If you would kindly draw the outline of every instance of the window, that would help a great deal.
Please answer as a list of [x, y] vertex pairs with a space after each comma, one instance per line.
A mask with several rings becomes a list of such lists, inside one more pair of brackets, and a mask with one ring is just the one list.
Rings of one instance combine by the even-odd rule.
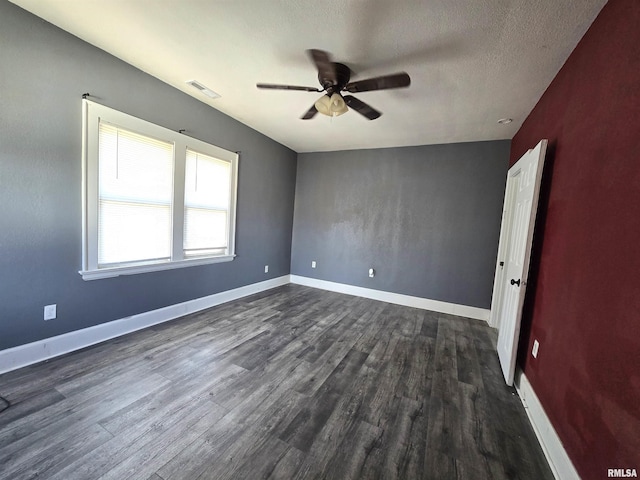
[[231, 186], [230, 163], [187, 149], [186, 159], [185, 190], [184, 233], [184, 256], [194, 256], [210, 254], [220, 254], [226, 251], [228, 239], [229, 205]]
[[234, 260], [235, 213], [238, 155], [234, 153], [83, 99], [83, 269], [80, 273], [85, 280]]
[[171, 213], [173, 182], [173, 144], [134, 133], [103, 122], [99, 122], [98, 167], [98, 268], [121, 265], [131, 262], [170, 260], [171, 256], [172, 222]]

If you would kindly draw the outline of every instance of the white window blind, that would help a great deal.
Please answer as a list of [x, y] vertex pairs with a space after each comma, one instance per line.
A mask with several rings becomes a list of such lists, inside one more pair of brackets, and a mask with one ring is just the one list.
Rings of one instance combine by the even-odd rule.
[[232, 174], [231, 162], [219, 159], [187, 149], [185, 171], [185, 189], [184, 228], [183, 243], [185, 256], [195, 256], [227, 253], [228, 249], [230, 209]]
[[98, 267], [138, 262], [169, 260], [171, 255], [172, 225], [173, 160], [173, 144], [119, 128], [101, 121], [99, 126], [98, 221]]

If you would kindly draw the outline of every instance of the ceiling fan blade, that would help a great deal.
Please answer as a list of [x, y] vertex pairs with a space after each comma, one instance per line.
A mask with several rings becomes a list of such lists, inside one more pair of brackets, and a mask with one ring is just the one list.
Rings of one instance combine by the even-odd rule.
[[344, 95], [343, 98], [346, 104], [351, 108], [355, 110], [370, 120], [374, 120], [382, 115], [381, 112], [377, 111], [367, 104], [354, 97], [350, 95]]
[[285, 85], [275, 84], [259, 83], [256, 84], [257, 88], [266, 89], [289, 90], [307, 91], [312, 92], [321, 92], [324, 91], [313, 87], [299, 86]]
[[329, 53], [321, 50], [313, 49], [307, 50], [307, 51], [317, 68], [319, 74], [319, 78], [329, 81], [333, 84], [337, 84], [337, 78], [335, 65], [332, 61]]
[[313, 118], [318, 112], [314, 103], [311, 107], [301, 118], [301, 119], [306, 120]]
[[410, 85], [411, 81], [409, 75], [404, 72], [367, 79], [350, 83], [345, 86], [344, 90], [352, 93], [388, 89], [407, 87]]

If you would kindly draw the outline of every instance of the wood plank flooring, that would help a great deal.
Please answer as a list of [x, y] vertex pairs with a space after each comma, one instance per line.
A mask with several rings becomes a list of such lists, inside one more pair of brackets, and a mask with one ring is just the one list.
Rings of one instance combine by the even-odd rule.
[[0, 394], [11, 402], [11, 407], [0, 413], [0, 479], [137, 479], [141, 480], [206, 479], [492, 479], [553, 479], [518, 397], [503, 381], [494, 347], [495, 333], [482, 322], [298, 286], [287, 285], [122, 337], [59, 358], [0, 376]]

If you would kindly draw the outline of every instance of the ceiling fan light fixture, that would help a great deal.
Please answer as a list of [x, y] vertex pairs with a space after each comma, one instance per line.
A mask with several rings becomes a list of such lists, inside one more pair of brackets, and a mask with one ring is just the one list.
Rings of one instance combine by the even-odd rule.
[[315, 106], [318, 112], [324, 115], [331, 116], [331, 101], [329, 96], [327, 95], [323, 95], [322, 97], [315, 102]]
[[262, 83], [257, 83], [256, 87], [261, 89], [292, 90], [312, 92], [327, 92], [316, 101], [300, 118], [304, 120], [310, 120], [318, 113], [332, 117], [341, 115], [352, 109], [369, 120], [374, 120], [380, 117], [381, 113], [366, 103], [351, 95], [342, 96], [340, 92], [345, 91], [351, 93], [400, 88], [407, 87], [411, 84], [410, 76], [405, 72], [399, 72], [394, 74], [381, 76], [350, 82], [351, 70], [347, 65], [332, 61], [331, 56], [328, 52], [316, 49], [309, 49], [307, 53], [317, 69], [320, 89], [312, 87], [282, 84]]
[[334, 93], [330, 99], [330, 110], [332, 116], [338, 116], [343, 114], [347, 112], [348, 108], [344, 100], [340, 94]]
[[343, 98], [338, 93], [334, 93], [332, 96], [324, 95], [316, 101], [315, 106], [316, 110], [320, 113], [327, 116], [338, 116], [343, 114], [347, 112], [348, 108]]

